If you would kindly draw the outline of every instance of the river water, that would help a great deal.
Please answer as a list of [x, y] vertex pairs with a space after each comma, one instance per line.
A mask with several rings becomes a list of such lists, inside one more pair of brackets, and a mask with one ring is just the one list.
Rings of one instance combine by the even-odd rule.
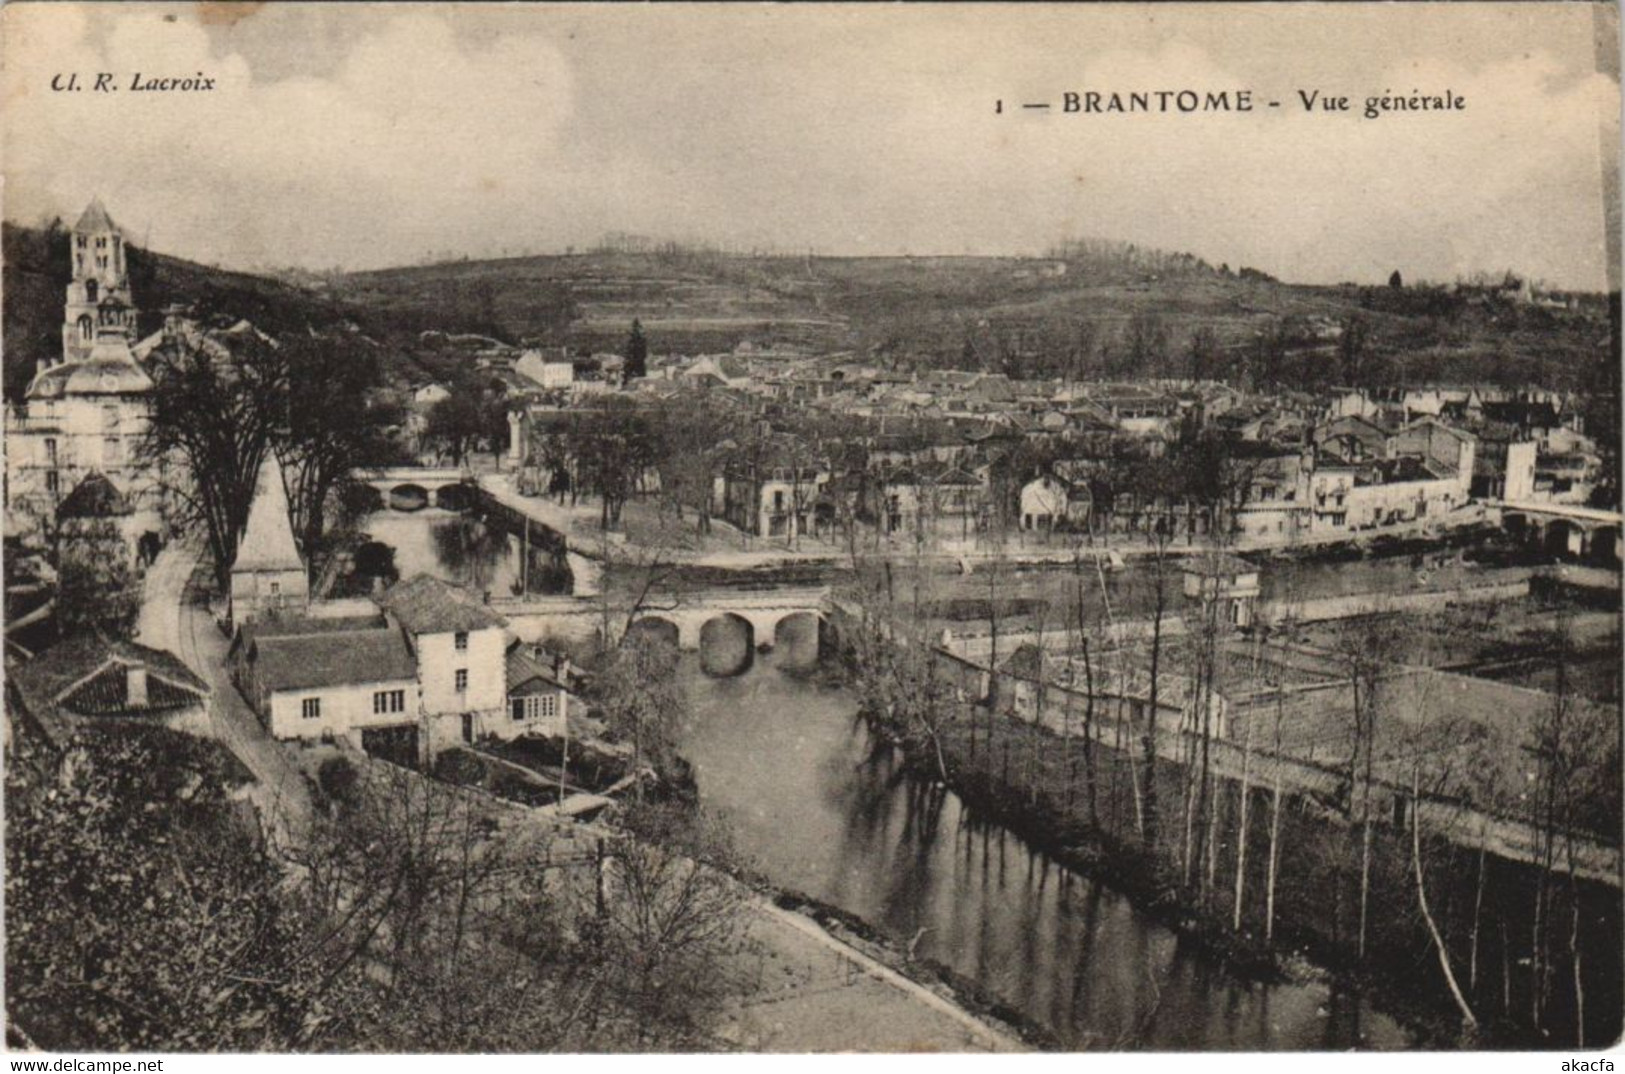
[[694, 763], [702, 802], [729, 822], [738, 848], [771, 882], [855, 914], [902, 944], [917, 939], [917, 954], [943, 962], [1058, 1035], [1069, 1048], [1289, 1050], [1407, 1047], [1411, 1042], [1403, 1029], [1356, 997], [1318, 985], [1261, 985], [1239, 979], [1134, 908], [1122, 894], [1061, 866], [1000, 826], [977, 821], [953, 794], [933, 798], [901, 771], [898, 757], [874, 742], [856, 715], [856, 700], [847, 689], [777, 669], [767, 654], [741, 677], [711, 678], [686, 654], [681, 671], [693, 713], [683, 752]]
[[[1357, 997], [1322, 985], [1262, 985], [1240, 979], [1140, 912], [1113, 889], [1063, 867], [1007, 830], [975, 819], [954, 794], [934, 795], [901, 771], [898, 757], [872, 740], [856, 713], [855, 697], [843, 687], [776, 668], [772, 654], [758, 656], [751, 670], [733, 678], [704, 675], [694, 654], [684, 654], [680, 668], [693, 713], [682, 751], [694, 763], [702, 801], [729, 823], [739, 850], [777, 887], [794, 890], [858, 916], [902, 945], [915, 940], [917, 955], [941, 961], [1057, 1035], [1070, 1048], [1285, 1050], [1408, 1047], [1412, 1042], [1402, 1027]], [[362, 525], [374, 538], [393, 545], [403, 577], [421, 571], [504, 595], [518, 578], [518, 550], [508, 536], [495, 532], [475, 548], [455, 531], [456, 514], [429, 508], [411, 515], [380, 511]], [[1417, 567], [1408, 560], [1303, 566], [1291, 589], [1310, 592], [1409, 588]], [[1035, 570], [1004, 580], [1006, 596], [1029, 587], [1046, 596], [1073, 578]]]
[[481, 532], [471, 530], [465, 515], [439, 508], [426, 508], [412, 513], [383, 510], [366, 516], [358, 526], [369, 538], [390, 545], [395, 551], [395, 565], [404, 579], [421, 572], [476, 590], [488, 590], [498, 597], [512, 594], [520, 576], [519, 542], [509, 535], [493, 528]]

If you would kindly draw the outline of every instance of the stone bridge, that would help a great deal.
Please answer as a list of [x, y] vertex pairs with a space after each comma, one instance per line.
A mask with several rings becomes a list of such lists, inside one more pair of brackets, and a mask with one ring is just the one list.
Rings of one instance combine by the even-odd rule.
[[[469, 502], [465, 488], [474, 482], [472, 472], [452, 467], [393, 467], [380, 469], [361, 469], [351, 472], [354, 479], [375, 489], [381, 494], [382, 504], [393, 510], [414, 511], [430, 506], [458, 509]], [[448, 487], [456, 490], [453, 494], [443, 495]]]
[[1566, 504], [1527, 502], [1506, 502], [1501, 505], [1502, 526], [1524, 544], [1564, 557], [1609, 566], [1619, 565], [1621, 561], [1622, 516], [1619, 512]]
[[[652, 597], [634, 618], [631, 631], [666, 641], [684, 651], [698, 652], [706, 672], [722, 675], [739, 674], [751, 666], [756, 652], [772, 649], [779, 666], [805, 667], [833, 650], [836, 638], [826, 586], [803, 586], [754, 589], [721, 587]], [[493, 599], [490, 607], [508, 620], [510, 629], [529, 642], [551, 635], [583, 640], [599, 636], [606, 617], [604, 603], [594, 598], [548, 597], [523, 599]], [[620, 630], [626, 618], [626, 610], [611, 606], [608, 613], [611, 632]]]

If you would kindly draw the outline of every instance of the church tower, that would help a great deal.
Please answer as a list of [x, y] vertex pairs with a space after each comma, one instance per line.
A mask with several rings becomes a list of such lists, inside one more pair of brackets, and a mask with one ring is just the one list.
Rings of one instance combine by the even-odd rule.
[[122, 234], [99, 199], [93, 200], [75, 225], [70, 236], [71, 281], [68, 285], [63, 334], [63, 362], [77, 362], [88, 358], [99, 335], [107, 331], [120, 332], [130, 343], [134, 341], [136, 318], [128, 281], [126, 245]]

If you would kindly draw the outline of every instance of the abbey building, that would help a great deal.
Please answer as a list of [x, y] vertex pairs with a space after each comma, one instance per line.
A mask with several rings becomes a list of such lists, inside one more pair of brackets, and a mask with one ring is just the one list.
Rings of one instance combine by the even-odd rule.
[[69, 236], [72, 278], [67, 284], [60, 359], [41, 362], [22, 403], [8, 420], [6, 503], [8, 532], [28, 542], [46, 542], [55, 534], [58, 511], [80, 484], [98, 475], [117, 491], [113, 512], [131, 550], [162, 536], [164, 510], [161, 467], [148, 464], [139, 454], [154, 384], [136, 355], [150, 350], [160, 336], [137, 343], [137, 313], [130, 287], [126, 239], [98, 198], [84, 211]]

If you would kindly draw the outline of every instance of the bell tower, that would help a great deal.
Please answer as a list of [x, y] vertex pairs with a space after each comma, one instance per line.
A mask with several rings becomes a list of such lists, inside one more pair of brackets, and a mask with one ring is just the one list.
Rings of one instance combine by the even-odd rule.
[[63, 334], [63, 362], [81, 362], [88, 357], [99, 333], [112, 328], [133, 341], [136, 314], [128, 285], [126, 245], [122, 234], [98, 198], [93, 200], [76, 223], [69, 238], [72, 279], [68, 285]]

